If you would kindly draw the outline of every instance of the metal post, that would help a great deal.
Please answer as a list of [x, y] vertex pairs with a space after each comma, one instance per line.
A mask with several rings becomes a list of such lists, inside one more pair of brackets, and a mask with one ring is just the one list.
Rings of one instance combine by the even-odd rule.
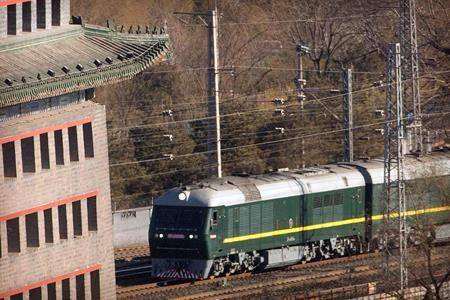
[[[304, 100], [306, 99], [305, 90], [306, 80], [304, 79], [303, 68], [302, 58], [303, 54], [309, 53], [309, 47], [302, 45], [298, 44], [296, 45], [297, 59], [297, 74], [295, 83], [296, 83], [297, 96], [297, 100], [299, 104], [300, 108], [300, 114], [303, 121], [304, 119]], [[301, 164], [303, 169], [306, 166], [305, 161], [305, 145], [304, 140], [305, 139], [301, 138]]]
[[[209, 173], [210, 176], [214, 175], [214, 170], [218, 170], [216, 174], [218, 178], [222, 177], [221, 143], [220, 128], [220, 117], [219, 94], [219, 61], [218, 38], [218, 29], [217, 6], [216, 8], [208, 13], [208, 31], [209, 35], [208, 42], [208, 59], [209, 63], [208, 86], [208, 114], [211, 119], [209, 120], [208, 133], [208, 163], [210, 164]], [[217, 164], [217, 168], [212, 167], [215, 163]]]
[[347, 69], [343, 71], [343, 78], [344, 86], [343, 90], [344, 94], [343, 99], [344, 97], [343, 108], [343, 118], [345, 131], [344, 132], [344, 162], [352, 162], [354, 157], [353, 140], [353, 122], [352, 99], [352, 73], [351, 69]]
[[408, 128], [412, 129], [413, 135], [413, 151], [421, 153], [423, 152], [423, 136], [421, 116], [421, 104], [419, 78], [419, 61], [417, 39], [416, 16], [416, 9], [415, 0], [400, 0], [400, 24], [398, 33], [400, 40], [402, 55], [403, 79], [405, 80], [404, 89], [404, 98], [408, 103], [406, 104], [412, 105], [412, 116]]
[[[406, 263], [407, 257], [406, 218], [406, 203], [403, 166], [404, 154], [404, 135], [403, 91], [402, 87], [400, 45], [399, 43], [389, 45], [388, 50], [386, 82], [386, 112], [384, 154], [384, 180], [385, 196], [384, 219], [383, 217], [385, 266], [386, 283], [390, 282], [394, 279], [390, 277], [391, 271], [389, 267], [389, 259], [393, 256], [390, 247], [395, 244], [398, 236], [399, 252], [399, 272], [398, 277], [400, 281], [400, 292], [403, 297], [407, 283], [407, 267]], [[394, 225], [398, 219], [398, 229], [396, 230]]]

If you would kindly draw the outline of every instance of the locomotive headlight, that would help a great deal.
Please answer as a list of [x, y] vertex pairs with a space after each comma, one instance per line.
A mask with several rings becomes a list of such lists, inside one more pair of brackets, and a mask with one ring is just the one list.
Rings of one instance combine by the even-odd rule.
[[187, 195], [183, 192], [182, 192], [178, 194], [178, 199], [181, 201], [185, 201], [187, 199]]
[[193, 234], [189, 234], [189, 239], [193, 239], [194, 237], [194, 235]]
[[159, 234], [159, 238], [163, 238], [165, 236], [162, 234], [163, 233]]

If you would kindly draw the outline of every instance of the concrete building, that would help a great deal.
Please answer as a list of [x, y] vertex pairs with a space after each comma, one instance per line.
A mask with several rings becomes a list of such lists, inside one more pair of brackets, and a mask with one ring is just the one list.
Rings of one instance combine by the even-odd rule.
[[110, 23], [108, 27], [88, 26], [76, 18], [77, 24], [69, 24], [69, 0], [2, 0], [0, 4], [0, 254], [0, 299], [115, 299], [115, 287], [107, 137], [105, 114], [105, 107], [92, 101], [96, 87], [130, 78], [154, 63], [165, 59], [168, 37], [161, 29], [148, 30], [144, 33], [122, 33]]

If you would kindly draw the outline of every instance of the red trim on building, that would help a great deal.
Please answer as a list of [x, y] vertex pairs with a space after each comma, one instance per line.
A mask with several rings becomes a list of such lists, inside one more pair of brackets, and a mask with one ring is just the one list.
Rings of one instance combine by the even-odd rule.
[[15, 218], [32, 213], [61, 205], [74, 202], [80, 200], [95, 196], [97, 196], [98, 192], [96, 191], [86, 193], [66, 198], [39, 206], [20, 211], [2, 216], [0, 216], [0, 222]]
[[0, 299], [12, 296], [17, 294], [26, 292], [32, 289], [40, 287], [45, 286], [48, 284], [61, 281], [68, 278], [72, 278], [79, 275], [84, 274], [101, 269], [101, 264], [98, 264], [91, 266], [84, 269], [76, 270], [74, 271], [57, 277], [51, 278], [41, 281], [27, 285], [21, 288], [0, 293]]
[[67, 128], [69, 127], [81, 125], [86, 123], [93, 122], [95, 118], [89, 117], [80, 120], [61, 124], [43, 128], [35, 130], [30, 132], [22, 133], [17, 135], [0, 138], [0, 144], [2, 144], [26, 138], [53, 131]]
[[0, 1], [0, 7], [5, 6], [11, 5], [13, 4], [17, 4], [25, 2], [31, 2], [31, 0], [2, 0], [4, 1]]

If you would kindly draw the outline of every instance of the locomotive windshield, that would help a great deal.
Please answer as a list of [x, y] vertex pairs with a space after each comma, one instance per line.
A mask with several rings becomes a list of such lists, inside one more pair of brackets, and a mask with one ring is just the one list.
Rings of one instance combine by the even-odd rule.
[[203, 226], [206, 213], [206, 208], [189, 207], [191, 208], [182, 207], [160, 206], [156, 206], [155, 209], [154, 225], [155, 229], [192, 229], [201, 230]]

